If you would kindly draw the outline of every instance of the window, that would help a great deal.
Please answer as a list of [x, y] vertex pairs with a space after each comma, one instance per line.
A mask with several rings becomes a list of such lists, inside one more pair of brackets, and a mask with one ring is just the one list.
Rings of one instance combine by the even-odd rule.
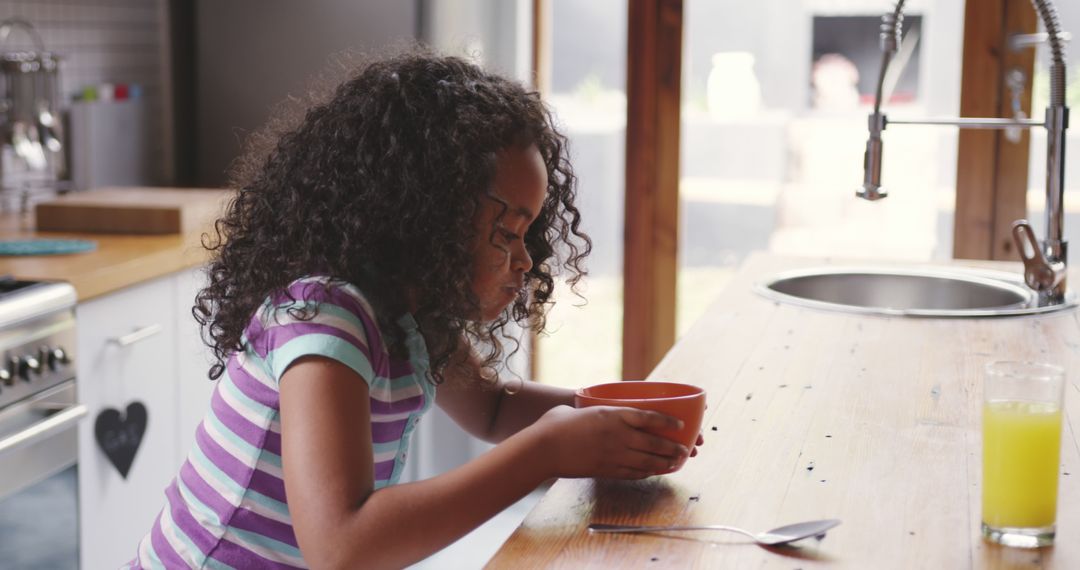
[[[686, 0], [684, 14], [680, 270], [677, 314], [679, 335], [687, 329], [722, 289], [741, 261], [751, 252], [765, 249], [775, 254], [818, 257], [926, 260], [951, 258], [957, 134], [953, 128], [894, 125], [884, 135], [883, 183], [890, 193], [887, 199], [872, 203], [854, 197], [861, 182], [867, 124], [880, 65], [878, 26], [888, 3], [866, 0], [763, 0], [751, 3], [714, 0]], [[883, 108], [891, 116], [923, 117], [958, 114], [963, 32], [963, 3], [930, 0], [907, 2], [902, 46], [893, 67], [901, 71]]]
[[582, 217], [582, 228], [593, 240], [593, 252], [586, 261], [589, 274], [579, 287], [586, 300], [577, 297], [562, 283], [556, 288], [556, 304], [548, 319], [548, 334], [539, 336], [538, 376], [543, 382], [574, 387], [620, 379], [622, 331], [622, 287], [626, 97], [626, 38], [628, 6], [625, 0], [551, 0], [551, 92], [546, 96], [559, 119], [561, 132], [569, 138], [571, 160], [578, 178], [578, 204]]

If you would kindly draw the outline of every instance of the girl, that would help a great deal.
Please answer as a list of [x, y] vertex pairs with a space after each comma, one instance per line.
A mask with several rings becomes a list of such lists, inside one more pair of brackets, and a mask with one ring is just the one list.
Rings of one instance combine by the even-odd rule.
[[[194, 310], [217, 360], [209, 373], [218, 383], [188, 459], [166, 491], [166, 505], [140, 545], [132, 567], [399, 568], [422, 559], [459, 538], [552, 477], [644, 478], [681, 461], [692, 451], [646, 431], [673, 427], [679, 420], [655, 413], [623, 408], [574, 408], [572, 391], [521, 381], [513, 391], [496, 373], [503, 359], [502, 328], [511, 321], [541, 328], [558, 267], [567, 268], [576, 284], [591, 243], [581, 230], [565, 140], [537, 95], [460, 59], [416, 51], [366, 65], [296, 123], [260, 139], [274, 145], [265, 151], [255, 145], [236, 171], [237, 196], [217, 226], [208, 285], [198, 296]], [[412, 431], [434, 402], [471, 434], [499, 445], [470, 463], [432, 479], [398, 485]]]

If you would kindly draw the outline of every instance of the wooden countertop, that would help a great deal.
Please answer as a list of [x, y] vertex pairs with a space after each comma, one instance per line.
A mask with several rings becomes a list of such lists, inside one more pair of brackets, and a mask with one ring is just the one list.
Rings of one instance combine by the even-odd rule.
[[[487, 568], [903, 568], [1080, 568], [1080, 323], [1076, 309], [1044, 315], [995, 319], [908, 319], [828, 312], [774, 303], [751, 292], [754, 281], [781, 270], [821, 265], [827, 261], [784, 259], [762, 254], [750, 257], [724, 293], [663, 360], [649, 377], [698, 384], [708, 391], [704, 447], [680, 472], [636, 482], [559, 479], [492, 559]], [[1000, 359], [1037, 360], [1061, 364], [1068, 369], [1056, 546], [1035, 550], [1002, 548], [985, 542], [980, 537], [982, 368], [985, 362]], [[798, 521], [839, 517], [843, 521], [821, 544], [795, 549], [764, 549], [728, 533], [683, 533], [679, 535], [589, 535], [585, 527], [592, 522], [623, 524], [726, 524], [759, 531]], [[992, 267], [1018, 271], [1019, 264], [984, 264]]]
[[[95, 240], [98, 245], [96, 251], [67, 255], [35, 256], [0, 256], [0, 276], [8, 274], [27, 279], [59, 279], [69, 281], [75, 288], [80, 302], [136, 284], [205, 263], [209, 254], [201, 246], [202, 231], [194, 231], [181, 234], [140, 235], [41, 232], [35, 231], [33, 214], [0, 214], [0, 239], [75, 238]], [[205, 231], [210, 229], [212, 220], [208, 220]]]

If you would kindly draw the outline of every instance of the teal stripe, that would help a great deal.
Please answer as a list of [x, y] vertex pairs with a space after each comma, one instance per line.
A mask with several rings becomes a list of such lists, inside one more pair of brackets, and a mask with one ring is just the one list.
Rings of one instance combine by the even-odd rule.
[[245, 494], [242, 500], [247, 500], [256, 503], [267, 510], [272, 511], [282, 516], [291, 518], [287, 505], [277, 500], [250, 489], [246, 489]]
[[[241, 502], [245, 499], [249, 499], [271, 511], [287, 516], [289, 515], [287, 506], [279, 501], [244, 487], [241, 487], [207, 458], [197, 444], [192, 451], [192, 461], [205, 470], [232, 493], [241, 498]], [[229, 499], [225, 498], [228, 502], [233, 503]]]
[[303, 557], [298, 549], [267, 536], [233, 527], [229, 527], [229, 531], [248, 543], [257, 545], [267, 550], [299, 558]]
[[[237, 435], [217, 417], [216, 413], [210, 413], [206, 415], [206, 420], [213, 426], [216, 431], [218, 436], [223, 438], [231, 444], [237, 447], [245, 455], [241, 457], [230, 451], [232, 455], [247, 465], [253, 465], [260, 455], [261, 450], [253, 446], [241, 438]], [[210, 435], [209, 429], [207, 434]]]
[[400, 442], [396, 440], [391, 442], [379, 443], [374, 443], [372, 447], [375, 454], [391, 451], [397, 451], [400, 447]]
[[261, 461], [274, 466], [278, 468], [283, 468], [282, 460], [280, 456], [264, 449], [258, 457], [257, 462]]
[[[238, 497], [242, 497], [246, 489], [232, 479], [222, 471], [204, 454], [199, 445], [194, 445], [190, 456], [193, 464], [198, 464], [200, 471], [204, 471], [223, 487], [227, 489], [230, 495]], [[228, 502], [232, 502], [228, 497], [224, 497]]]
[[319, 314], [327, 314], [341, 317], [355, 324], [358, 331], [364, 332], [363, 322], [355, 313], [341, 305], [325, 300], [298, 299], [294, 302], [275, 305], [271, 308], [267, 307], [267, 311], [272, 310], [272, 316], [280, 316], [280, 320], [269, 321], [275, 323], [283, 323], [286, 319], [293, 320], [288, 311], [299, 311], [308, 315], [313, 309]]
[[[312, 306], [316, 307], [320, 315], [325, 315], [337, 317], [349, 323], [361, 335], [360, 340], [367, 341], [367, 332], [362, 321], [356, 314], [342, 306], [327, 302], [310, 303], [310, 302], [305, 305], [307, 307]], [[319, 321], [317, 316], [314, 322]]]
[[268, 322], [275, 326], [287, 326], [294, 324], [293, 317], [288, 314], [290, 310], [303, 312], [308, 315], [312, 310], [316, 311], [316, 315], [312, 320], [299, 322], [310, 322], [319, 323], [319, 316], [326, 315], [336, 317], [343, 320], [356, 330], [354, 331], [343, 331], [360, 337], [366, 344], [367, 338], [367, 331], [361, 319], [352, 311], [340, 305], [322, 301], [300, 300], [294, 303], [276, 306], [270, 316], [274, 318]]
[[[200, 557], [204, 556], [202, 552], [174, 520], [171, 516], [171, 503], [166, 500], [166, 506], [162, 514], [162, 523], [167, 519], [170, 527], [176, 536], [183, 544], [189, 553], [193, 554], [198, 553]], [[165, 530], [165, 525], [162, 524], [162, 533], [167, 543], [169, 542]]]
[[368, 383], [373, 387], [383, 388], [387, 386], [392, 390], [409, 387], [418, 384], [418, 379], [415, 373], [389, 379], [382, 377], [377, 377], [375, 381]]
[[254, 415], [258, 417], [271, 418], [278, 412], [275, 409], [253, 400], [241, 391], [233, 379], [229, 377], [227, 382], [224, 382], [221, 386], [222, 389], [228, 392], [229, 396], [245, 409], [249, 411]]
[[179, 492], [186, 503], [191, 506], [193, 512], [199, 516], [197, 518], [207, 519], [211, 521], [217, 526], [222, 527], [223, 523], [217, 513], [198, 498], [186, 485], [178, 476], [176, 481]]
[[426, 396], [425, 392], [422, 388], [416, 387], [409, 387], [414, 389], [413, 394], [408, 394], [403, 390], [399, 391], [397, 395], [387, 388], [383, 388], [372, 386], [369, 391], [369, 396], [371, 400], [376, 401], [382, 404], [392, 405], [401, 403], [401, 402], [419, 397]]
[[164, 569], [166, 567], [160, 559], [154, 548], [151, 538], [149, 536], [146, 538], [148, 547], [147, 552], [150, 558], [149, 563], [150, 568], [160, 568]]
[[235, 568], [213, 558], [207, 557], [203, 562], [203, 568], [207, 568], [215, 570], [236, 570]]
[[366, 355], [353, 345], [346, 341], [330, 335], [315, 333], [295, 337], [269, 353], [266, 359], [275, 380], [279, 380], [287, 367], [298, 358], [309, 355], [318, 355], [334, 359], [346, 365], [359, 374], [366, 382], [370, 382], [375, 376], [373, 369]]
[[[256, 448], [234, 432], [211, 411], [205, 418], [216, 429], [219, 434], [229, 442], [238, 447], [246, 456], [240, 457], [233, 454], [238, 460], [242, 460], [245, 465], [253, 466], [261, 460], [278, 468], [282, 468], [282, 461], [280, 456], [265, 449]], [[269, 431], [268, 426], [259, 426], [265, 432]]]

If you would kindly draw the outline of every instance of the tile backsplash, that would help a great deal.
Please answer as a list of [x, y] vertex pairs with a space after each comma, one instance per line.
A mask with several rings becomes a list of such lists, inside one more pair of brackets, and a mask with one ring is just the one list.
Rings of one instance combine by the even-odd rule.
[[[162, 182], [171, 168], [168, 164], [170, 129], [169, 120], [167, 14], [166, 0], [0, 0], [0, 19], [20, 18], [30, 22], [41, 36], [45, 49], [60, 56], [60, 90], [65, 111], [71, 108], [73, 96], [85, 87], [103, 84], [137, 84], [141, 91], [144, 123], [140, 137], [145, 138], [148, 168], [143, 168], [152, 182]], [[33, 49], [33, 43], [23, 30], [15, 28], [0, 48], [0, 52]]]

